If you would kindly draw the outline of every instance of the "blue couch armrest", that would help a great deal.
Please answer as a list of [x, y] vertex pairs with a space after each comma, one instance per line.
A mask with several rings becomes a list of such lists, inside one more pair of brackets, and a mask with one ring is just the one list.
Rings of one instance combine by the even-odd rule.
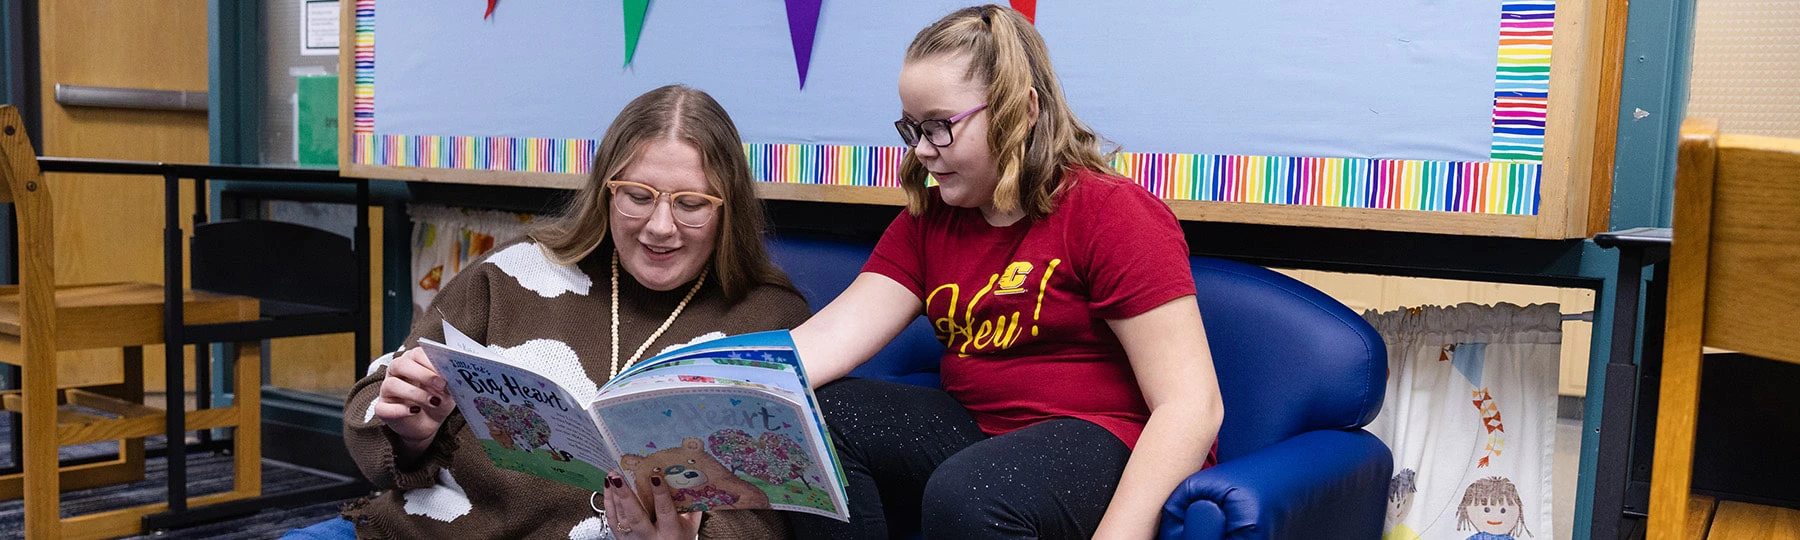
[[1386, 491], [1392, 469], [1391, 451], [1377, 438], [1364, 430], [1348, 431], [1321, 430], [1304, 433], [1192, 475], [1178, 486], [1164, 507], [1158, 536], [1163, 540], [1317, 538], [1377, 539], [1382, 532]]

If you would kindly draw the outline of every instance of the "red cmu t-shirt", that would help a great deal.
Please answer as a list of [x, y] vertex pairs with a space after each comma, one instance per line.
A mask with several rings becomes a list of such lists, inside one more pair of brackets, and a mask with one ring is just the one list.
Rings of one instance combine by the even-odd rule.
[[987, 223], [978, 209], [954, 207], [942, 202], [933, 187], [925, 213], [915, 217], [904, 210], [887, 229], [863, 270], [889, 277], [917, 294], [925, 303], [924, 313], [947, 349], [940, 366], [944, 388], [968, 410], [986, 434], [998, 435], [1058, 417], [1082, 418], [1106, 429], [1133, 448], [1150, 414], [1122, 346], [1106, 321], [1136, 316], [1179, 297], [1195, 294], [1185, 239], [1173, 214], [1163, 202], [1128, 180], [1084, 170], [1070, 170], [1063, 179], [1068, 185], [1047, 217], [998, 228]]

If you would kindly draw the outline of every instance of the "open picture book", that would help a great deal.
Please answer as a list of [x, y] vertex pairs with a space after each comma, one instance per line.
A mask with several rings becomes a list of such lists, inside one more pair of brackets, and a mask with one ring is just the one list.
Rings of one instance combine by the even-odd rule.
[[448, 383], [449, 389], [475, 437], [497, 466], [601, 492], [608, 471], [619, 471], [649, 509], [652, 474], [663, 475], [679, 511], [770, 509], [806, 512], [848, 520], [845, 478], [788, 331], [762, 332], [718, 339], [673, 350], [635, 364], [598, 388], [597, 397], [585, 400], [577, 396], [595, 394], [590, 380], [567, 380], [585, 373], [540, 373], [517, 364], [444, 323], [445, 343], [419, 340], [428, 358]]

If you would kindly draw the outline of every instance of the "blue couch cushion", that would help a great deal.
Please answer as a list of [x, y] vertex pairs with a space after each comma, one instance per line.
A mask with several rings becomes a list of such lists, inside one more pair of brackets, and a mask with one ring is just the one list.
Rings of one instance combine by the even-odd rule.
[[1226, 413], [1219, 437], [1219, 458], [1222, 463], [1310, 430], [1354, 430], [1371, 422], [1380, 409], [1385, 391], [1386, 353], [1384, 342], [1367, 322], [1338, 301], [1301, 282], [1259, 266], [1195, 256], [1190, 263], [1196, 280], [1198, 300], [1218, 376]]
[[[816, 312], [837, 297], [860, 273], [872, 250], [872, 244], [790, 235], [771, 238], [766, 242], [775, 263], [786, 271], [806, 298], [811, 309]], [[924, 317], [919, 317], [868, 362], [852, 371], [851, 376], [871, 378], [937, 388], [941, 388], [938, 365], [944, 350]]]

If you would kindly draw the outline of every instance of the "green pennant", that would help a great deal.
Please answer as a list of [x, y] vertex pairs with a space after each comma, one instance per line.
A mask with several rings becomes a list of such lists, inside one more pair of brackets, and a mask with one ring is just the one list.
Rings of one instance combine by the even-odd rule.
[[642, 31], [644, 19], [648, 8], [649, 0], [623, 0], [624, 25], [625, 37], [625, 58], [624, 65], [629, 66], [633, 59]]

